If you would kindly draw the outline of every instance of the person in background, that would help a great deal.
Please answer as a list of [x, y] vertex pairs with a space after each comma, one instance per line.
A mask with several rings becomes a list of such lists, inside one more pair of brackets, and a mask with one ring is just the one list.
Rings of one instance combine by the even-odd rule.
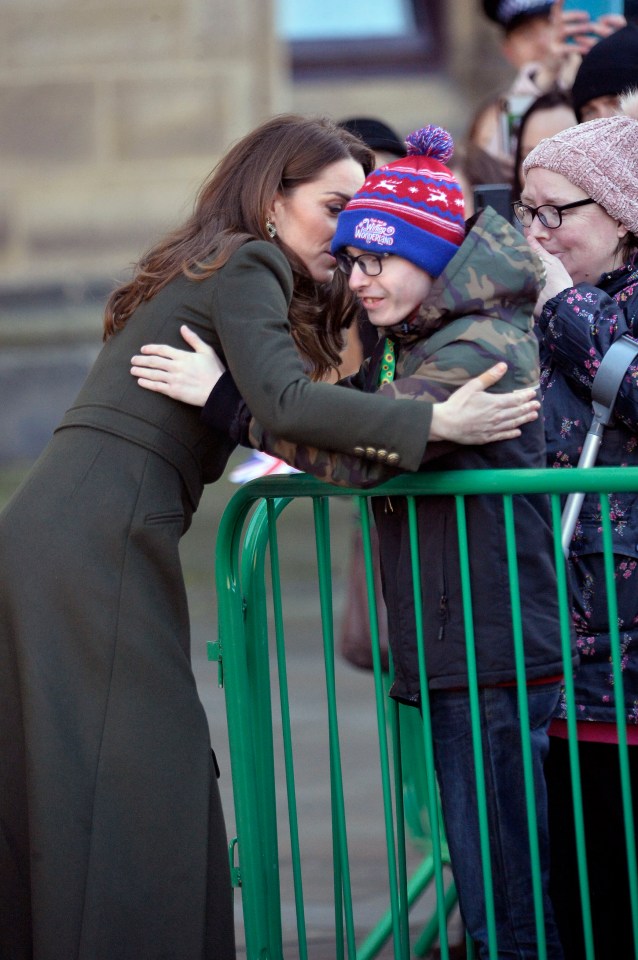
[[369, 117], [356, 117], [345, 118], [338, 122], [339, 126], [358, 137], [375, 153], [375, 169], [404, 156], [406, 152], [405, 142], [399, 136], [390, 126], [380, 119]]
[[620, 112], [620, 96], [638, 85], [638, 23], [629, 24], [598, 43], [583, 58], [575, 77], [572, 92], [572, 99], [577, 121], [581, 122], [593, 119], [614, 116]]
[[508, 181], [512, 180], [514, 148], [518, 121], [532, 101], [542, 94], [554, 89], [570, 90], [582, 56], [590, 50], [600, 37], [605, 37], [625, 25], [624, 16], [605, 15], [592, 22], [585, 11], [562, 11], [562, 0], [482, 0], [483, 13], [501, 29], [501, 48], [504, 57], [517, 72], [508, 89], [479, 110], [470, 123], [468, 139], [505, 163]]
[[519, 199], [524, 183], [522, 164], [524, 160], [532, 150], [541, 140], [552, 136], [577, 122], [569, 93], [558, 90], [553, 90], [535, 99], [526, 110], [521, 119], [517, 135], [514, 165], [513, 198]]
[[[466, 234], [462, 191], [446, 163], [453, 148], [451, 137], [439, 127], [428, 127], [409, 136], [409, 156], [371, 173], [340, 215], [332, 249], [353, 291], [383, 336], [369, 361], [335, 392], [360, 391], [410, 399], [414, 406], [450, 396], [481, 369], [486, 359], [508, 358], [507, 386], [514, 389], [538, 382], [538, 350], [532, 316], [541, 283], [541, 266], [518, 231], [488, 208]], [[537, 960], [538, 946], [532, 904], [532, 884], [513, 649], [512, 622], [503, 536], [502, 498], [478, 495], [466, 501], [483, 748], [487, 777], [487, 799], [498, 956]], [[469, 707], [467, 662], [454, 497], [437, 496], [418, 499], [417, 518], [422, 563], [420, 585], [435, 754], [445, 825], [462, 916], [482, 960], [490, 955], [482, 874], [476, 786]], [[516, 531], [530, 716], [530, 734], [545, 913], [547, 957], [558, 960], [562, 955], [548, 894], [548, 841], [543, 760], [548, 748], [547, 728], [558, 700], [562, 668], [548, 500], [544, 496], [516, 497]], [[371, 499], [378, 531], [394, 671], [393, 698], [418, 708], [421, 702], [407, 504], [401, 497]], [[281, 440], [251, 418], [227, 373], [207, 397], [202, 417], [215, 430], [221, 426], [220, 411], [233, 403], [232, 438], [255, 444], [332, 483], [368, 487], [397, 474], [388, 453], [381, 450], [342, 456], [329, 446], [319, 449]], [[541, 467], [546, 457], [541, 423], [528, 425], [518, 439], [471, 448], [450, 444], [429, 444], [427, 467], [438, 470], [507, 467]], [[175, 368], [196, 368], [192, 354], [148, 346], [158, 374], [155, 389], [175, 391]], [[218, 377], [213, 357], [211, 371], [201, 382], [200, 401]], [[136, 357], [134, 372], [139, 377], [144, 358]]]
[[[543, 258], [548, 278], [537, 305], [543, 400], [548, 467], [576, 467], [592, 417], [592, 379], [610, 346], [624, 334], [638, 335], [638, 94], [620, 102], [625, 114], [584, 122], [541, 142], [524, 161], [525, 186], [515, 210], [533, 251]], [[625, 833], [620, 786], [616, 715], [617, 693], [612, 675], [611, 648], [599, 496], [586, 496], [569, 549], [573, 618], [581, 660], [575, 679], [575, 702], [595, 954], [596, 958], [634, 956]], [[551, 841], [551, 891], [566, 958], [580, 960], [585, 956], [576, 852], [566, 721], [567, 709], [564, 695], [550, 730], [550, 753], [546, 764]], [[634, 828], [638, 827], [638, 501], [637, 493], [610, 494], [615, 579], [622, 664], [624, 708], [627, 723]], [[638, 465], [638, 362], [633, 362], [626, 372], [615, 403], [613, 426], [606, 427], [597, 462], [605, 466]]]
[[456, 151], [450, 162], [450, 166], [458, 180], [462, 188], [465, 200], [465, 213], [467, 220], [476, 213], [474, 191], [477, 186], [488, 184], [509, 184], [509, 174], [504, 164], [495, 157], [472, 142], [468, 142], [460, 150]]

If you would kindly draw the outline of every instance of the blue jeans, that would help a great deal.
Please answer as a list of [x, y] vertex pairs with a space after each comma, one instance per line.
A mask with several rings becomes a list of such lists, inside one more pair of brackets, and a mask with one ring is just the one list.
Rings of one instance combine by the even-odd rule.
[[[537, 941], [534, 916], [530, 858], [516, 687], [492, 687], [479, 690], [480, 709], [498, 957], [520, 960], [537, 960]], [[436, 769], [439, 782], [443, 815], [461, 912], [467, 930], [477, 946], [479, 959], [489, 957], [486, 913], [481, 860], [476, 783], [472, 744], [469, 698], [467, 691], [431, 691], [430, 700]], [[558, 701], [559, 684], [530, 685], [528, 692], [532, 758], [545, 916], [545, 925], [548, 960], [562, 960], [563, 955], [548, 893], [549, 871], [549, 848], [546, 793], [543, 765], [549, 747], [547, 729]]]

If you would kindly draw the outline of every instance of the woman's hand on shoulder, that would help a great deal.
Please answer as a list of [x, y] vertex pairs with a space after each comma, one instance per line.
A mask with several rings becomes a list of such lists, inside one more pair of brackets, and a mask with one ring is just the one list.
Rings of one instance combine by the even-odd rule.
[[521, 425], [538, 418], [540, 405], [534, 388], [527, 388], [504, 394], [492, 394], [485, 392], [506, 374], [507, 365], [501, 361], [477, 377], [472, 379], [455, 391], [449, 399], [443, 403], [434, 404], [429, 441], [445, 440], [460, 444], [473, 445], [511, 439], [521, 436]]
[[181, 350], [164, 344], [160, 345], [149, 344], [141, 347], [141, 354], [133, 356], [131, 360], [131, 374], [138, 378], [139, 385], [145, 389], [163, 394], [173, 399], [196, 406], [204, 406], [209, 395], [226, 369], [211, 346], [207, 344], [193, 331], [184, 324], [180, 329], [180, 334], [193, 350]]

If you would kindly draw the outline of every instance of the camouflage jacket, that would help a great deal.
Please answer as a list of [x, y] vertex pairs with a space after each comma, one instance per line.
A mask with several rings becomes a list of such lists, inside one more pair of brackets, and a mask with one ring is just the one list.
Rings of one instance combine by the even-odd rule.
[[[500, 360], [508, 362], [508, 373], [495, 387], [502, 392], [539, 382], [538, 346], [531, 315], [539, 292], [540, 265], [521, 235], [490, 209], [478, 219], [412, 323], [389, 329], [398, 350], [395, 382], [380, 388], [402, 401], [442, 401], [466, 381]], [[417, 499], [423, 626], [429, 684], [434, 690], [467, 686], [464, 621], [455, 505], [453, 497], [430, 496]], [[512, 616], [503, 527], [503, 509], [500, 496], [476, 496], [465, 500], [477, 662], [480, 683], [490, 685], [513, 681], [515, 673], [511, 635]], [[544, 496], [516, 496], [515, 520], [527, 677], [542, 680], [562, 674], [555, 578], [548, 503]], [[379, 539], [384, 591], [395, 674], [392, 695], [403, 702], [418, 703], [420, 698], [407, 506], [403, 498], [395, 497], [389, 509], [385, 498], [372, 498]], [[473, 447], [442, 443], [427, 444], [425, 470], [545, 466], [545, 444], [541, 420], [525, 426], [519, 439]], [[298, 467], [333, 483], [365, 487], [374, 485], [397, 472], [385, 463], [292, 444], [266, 435], [254, 421], [250, 429], [252, 442]], [[376, 391], [383, 340], [371, 358], [342, 388]]]

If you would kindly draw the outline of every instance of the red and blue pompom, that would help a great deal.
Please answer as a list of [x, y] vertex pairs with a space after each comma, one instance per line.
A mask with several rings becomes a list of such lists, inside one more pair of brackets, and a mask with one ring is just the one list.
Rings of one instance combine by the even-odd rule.
[[421, 156], [430, 157], [444, 163], [450, 159], [454, 151], [454, 144], [452, 136], [444, 129], [435, 125], [429, 125], [408, 135], [406, 141], [408, 156]]

